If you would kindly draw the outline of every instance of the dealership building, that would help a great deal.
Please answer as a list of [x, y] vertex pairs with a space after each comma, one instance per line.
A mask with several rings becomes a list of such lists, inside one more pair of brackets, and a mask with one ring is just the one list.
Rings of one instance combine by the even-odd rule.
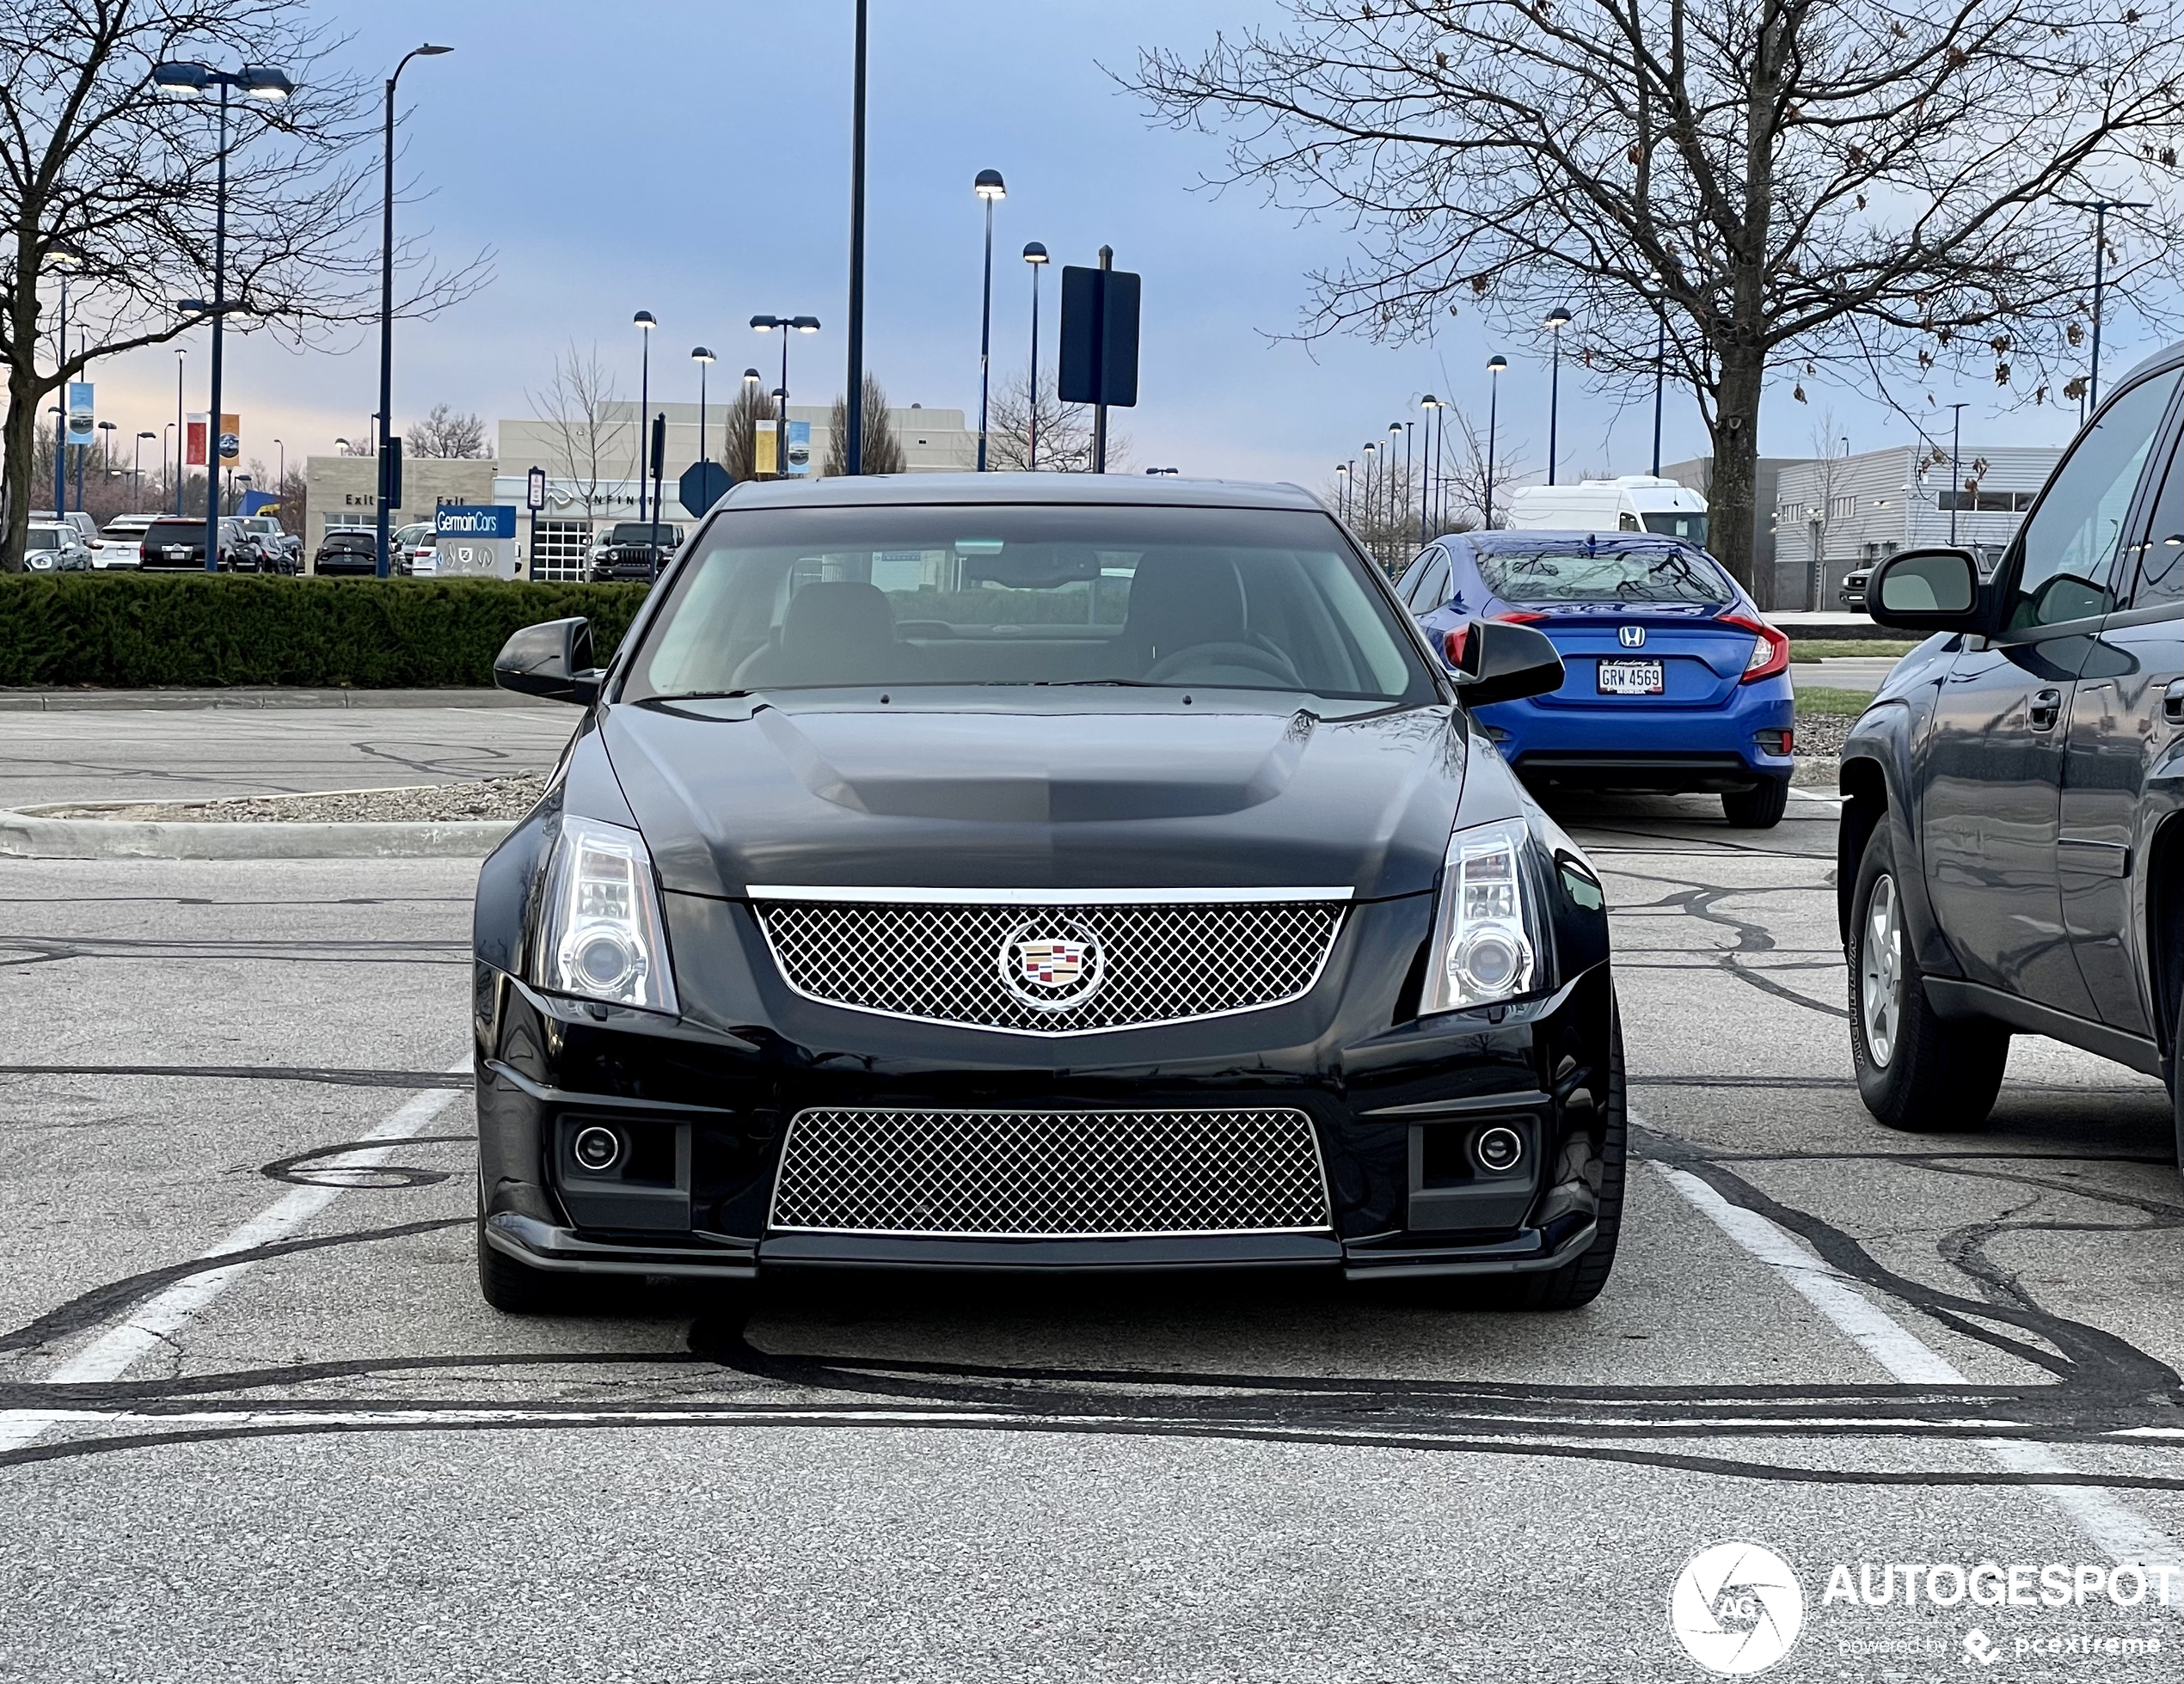
[[[576, 423], [529, 418], [503, 419], [497, 427], [499, 456], [490, 460], [404, 456], [401, 503], [390, 513], [390, 527], [431, 521], [436, 508], [447, 504], [513, 505], [519, 512], [516, 545], [524, 576], [547, 581], [578, 579], [593, 534], [617, 522], [640, 518], [638, 405], [618, 401], [602, 406], [595, 420]], [[377, 458], [367, 456], [311, 456], [306, 465], [305, 542], [313, 554], [329, 529], [377, 524]], [[887, 412], [911, 473], [964, 471], [975, 466], [977, 436], [960, 409], [929, 409], [916, 404]], [[697, 404], [653, 404], [668, 419], [661, 519], [687, 526], [702, 511], [683, 508], [677, 483], [684, 468], [702, 460]], [[790, 405], [788, 421], [809, 425], [814, 474], [831, 452], [831, 407]], [[704, 457], [721, 460], [727, 405], [716, 403], [705, 410]], [[526, 505], [529, 475], [534, 468], [546, 474], [546, 505], [537, 518], [535, 556]], [[642, 488], [647, 516], [651, 493], [648, 481]]]

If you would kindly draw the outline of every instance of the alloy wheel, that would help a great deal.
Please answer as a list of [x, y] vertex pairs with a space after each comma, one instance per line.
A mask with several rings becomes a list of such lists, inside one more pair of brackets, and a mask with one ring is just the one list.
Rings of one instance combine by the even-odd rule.
[[1900, 1022], [1902, 982], [1902, 925], [1899, 898], [1892, 876], [1883, 873], [1875, 879], [1868, 907], [1865, 934], [1861, 953], [1861, 998], [1865, 1041], [1874, 1066], [1885, 1069], [1889, 1064]]

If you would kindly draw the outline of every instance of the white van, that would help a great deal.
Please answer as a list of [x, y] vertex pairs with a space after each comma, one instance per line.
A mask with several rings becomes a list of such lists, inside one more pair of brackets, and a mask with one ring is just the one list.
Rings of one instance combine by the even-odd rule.
[[1703, 548], [1708, 535], [1707, 504], [1702, 494], [1672, 481], [1646, 475], [1627, 475], [1608, 480], [1519, 488], [1512, 494], [1508, 524], [1512, 529], [1612, 532], [1648, 532], [1678, 537]]

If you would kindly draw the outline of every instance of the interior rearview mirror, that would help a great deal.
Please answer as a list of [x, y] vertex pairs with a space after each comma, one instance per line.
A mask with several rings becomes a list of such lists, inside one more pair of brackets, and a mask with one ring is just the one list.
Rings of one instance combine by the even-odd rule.
[[597, 700], [603, 675], [595, 664], [592, 629], [587, 618], [572, 617], [525, 627], [511, 636], [494, 661], [494, 677], [496, 686], [511, 691], [586, 706]]
[[1869, 578], [1866, 595], [1868, 613], [1878, 624], [1930, 634], [1935, 631], [1978, 629], [1984, 621], [1984, 596], [1976, 559], [1967, 551], [1956, 548], [1937, 547], [1905, 550], [1880, 563]]
[[1471, 620], [1449, 632], [1443, 641], [1443, 652], [1466, 707], [1475, 707], [1550, 693], [1561, 686], [1566, 674], [1560, 653], [1547, 635], [1527, 625], [1493, 620]]

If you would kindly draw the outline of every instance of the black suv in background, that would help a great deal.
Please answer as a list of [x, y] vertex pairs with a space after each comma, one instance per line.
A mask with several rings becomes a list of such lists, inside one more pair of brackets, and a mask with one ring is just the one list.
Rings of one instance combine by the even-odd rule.
[[1882, 625], [1935, 634], [1902, 660], [1850, 734], [1842, 758], [1837, 897], [1849, 968], [1853, 1056], [1864, 1102], [1885, 1124], [1914, 1130], [1977, 1127], [1993, 1105], [2013, 1032], [2042, 1033], [2168, 1081], [2176, 1110], [2179, 1162], [2184, 1164], [2184, 1086], [2176, 1071], [2184, 991], [2184, 346], [2138, 369], [2077, 437], [1990, 579], [1961, 548], [1909, 549], [1874, 567], [1868, 610]]
[[[643, 521], [617, 523], [593, 544], [589, 557], [591, 579], [595, 582], [653, 579], [666, 565], [684, 539], [681, 526]], [[659, 541], [656, 555], [653, 539], [656, 529]]]
[[377, 572], [377, 540], [375, 530], [337, 528], [329, 530], [313, 556], [313, 571], [322, 575], [359, 574], [373, 576]]
[[[144, 532], [141, 545], [141, 568], [144, 571], [205, 569], [206, 520], [201, 517], [165, 517], [154, 522]], [[256, 541], [232, 517], [221, 517], [218, 529], [218, 570], [253, 572], [260, 569], [261, 556]]]

